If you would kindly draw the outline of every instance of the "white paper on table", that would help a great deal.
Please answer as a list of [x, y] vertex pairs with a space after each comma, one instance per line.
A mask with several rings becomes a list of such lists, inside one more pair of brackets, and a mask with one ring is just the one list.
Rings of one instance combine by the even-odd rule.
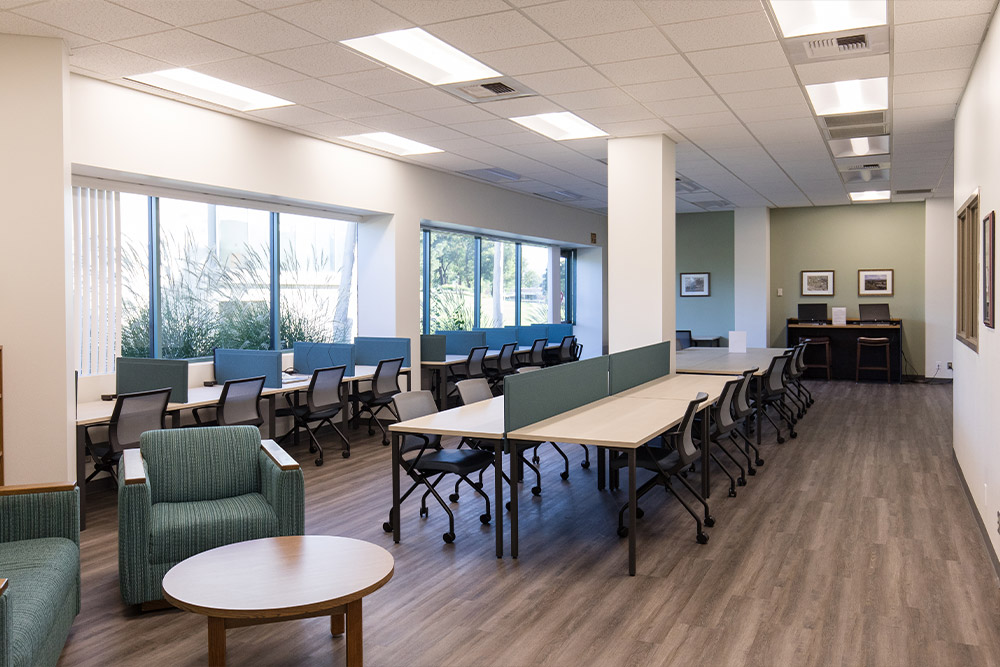
[[729, 331], [729, 353], [746, 353], [747, 349], [747, 331]]
[[832, 325], [846, 325], [846, 307], [832, 307]]

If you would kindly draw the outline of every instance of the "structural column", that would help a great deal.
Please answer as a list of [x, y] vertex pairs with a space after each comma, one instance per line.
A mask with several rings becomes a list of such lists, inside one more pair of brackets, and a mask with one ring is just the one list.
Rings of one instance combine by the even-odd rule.
[[[608, 140], [609, 171], [608, 262], [608, 295], [609, 351], [614, 352], [668, 340], [673, 341], [675, 337], [676, 276], [675, 269], [675, 145], [665, 134]], [[674, 364], [672, 347], [671, 369]]]
[[750, 208], [734, 210], [734, 279], [735, 329], [747, 332], [747, 347], [770, 347], [768, 328], [770, 308], [770, 227], [769, 208]]
[[70, 322], [71, 273], [70, 174], [65, 119], [68, 77], [67, 57], [61, 39], [0, 35], [0, 88], [7, 103], [0, 105], [0, 146], [4, 146], [0, 169], [0, 197], [4, 202], [3, 222], [0, 226], [0, 343], [4, 348], [4, 430], [5, 484], [76, 481], [74, 364], [70, 352], [74, 329]]

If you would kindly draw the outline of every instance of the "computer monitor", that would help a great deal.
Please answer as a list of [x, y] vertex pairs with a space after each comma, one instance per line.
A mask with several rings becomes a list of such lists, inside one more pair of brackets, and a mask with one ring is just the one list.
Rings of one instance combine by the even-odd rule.
[[859, 319], [863, 322], [887, 322], [891, 321], [890, 311], [888, 303], [865, 303], [859, 305]]
[[824, 322], [828, 319], [827, 314], [827, 304], [823, 303], [798, 303], [798, 320], [801, 322]]

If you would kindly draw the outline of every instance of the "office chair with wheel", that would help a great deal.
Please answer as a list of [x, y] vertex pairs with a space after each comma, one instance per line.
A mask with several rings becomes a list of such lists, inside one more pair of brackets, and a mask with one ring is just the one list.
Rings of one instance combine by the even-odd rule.
[[221, 426], [244, 425], [260, 426], [264, 421], [259, 404], [265, 379], [265, 376], [225, 381], [218, 405], [195, 408], [192, 413], [198, 426]]
[[797, 419], [803, 418], [808, 408], [808, 404], [799, 391], [800, 381], [803, 371], [799, 370], [799, 362], [805, 348], [805, 344], [801, 343], [793, 347], [792, 352], [792, 357], [786, 365], [785, 378], [785, 382], [787, 390], [786, 396], [793, 409]]
[[805, 361], [805, 350], [807, 349], [808, 343], [800, 339], [800, 343], [802, 350], [799, 354], [793, 357], [793, 361], [795, 368], [795, 378], [796, 390], [805, 402], [807, 406], [813, 405], [815, 401], [811, 393], [802, 380], [805, 372], [808, 367]]
[[[456, 539], [454, 514], [439, 494], [436, 487], [446, 474], [455, 474], [484, 499], [486, 508], [479, 520], [484, 524], [490, 524], [491, 517], [489, 496], [469, 479], [469, 475], [482, 472], [494, 463], [493, 453], [477, 449], [446, 449], [441, 446], [439, 435], [405, 433], [399, 435], [399, 464], [414, 483], [400, 498], [400, 506], [413, 491], [421, 486], [426, 488], [421, 500], [420, 517], [427, 517], [429, 513], [425, 500], [432, 494], [449, 516], [449, 531], [443, 534], [445, 543], [451, 543]], [[400, 393], [393, 397], [394, 409], [400, 420], [405, 421], [438, 412], [431, 392], [424, 390]], [[392, 513], [390, 509], [389, 520], [382, 525], [385, 532], [393, 532]]]
[[[755, 409], [752, 404], [749, 395], [749, 387], [755, 374], [759, 370], [758, 366], [743, 372], [732, 406], [732, 414], [737, 426], [731, 430], [730, 437], [734, 439], [738, 438], [744, 443], [743, 450], [749, 459], [751, 449], [754, 453], [754, 465], [759, 467], [764, 465], [764, 460], [760, 457], [758, 448], [750, 437], [752, 430], [749, 425], [755, 418]], [[753, 475], [756, 471], [748, 473]]]
[[[310, 440], [310, 453], [319, 452], [314, 465], [321, 466], [324, 461], [324, 450], [315, 433], [324, 423], [331, 427], [343, 442], [342, 453], [343, 458], [350, 457], [350, 443], [333, 419], [341, 412], [342, 406], [341, 386], [346, 367], [342, 365], [333, 367], [315, 369], [305, 392], [305, 405], [298, 404], [299, 392], [295, 392], [295, 398], [290, 394], [284, 395], [289, 407], [276, 410], [276, 417], [289, 416], [293, 417], [294, 423], [291, 431], [280, 438], [282, 440], [304, 428]], [[316, 427], [311, 426], [316, 421]]]
[[581, 343], [574, 342], [572, 353], [573, 361], [578, 361], [581, 359], [583, 346]]
[[[486, 377], [486, 372], [485, 357], [488, 351], [488, 347], [483, 346], [471, 348], [469, 354], [465, 363], [460, 365], [447, 366], [447, 377], [446, 382], [450, 382], [456, 385], [462, 380], [474, 378], [482, 378]], [[457, 389], [454, 386], [446, 395], [446, 400], [457, 393]]]
[[[739, 470], [739, 477], [734, 477], [710, 448], [709, 455], [730, 479], [729, 497], [736, 497], [736, 486], [746, 486], [746, 474], [754, 475], [756, 471], [749, 455], [741, 450], [733, 438], [732, 432], [737, 424], [733, 416], [733, 406], [742, 378], [736, 378], [726, 383], [719, 397], [709, 409], [709, 444], [718, 448]], [[736, 451], [746, 458], [746, 468], [723, 444], [724, 439], [737, 446]], [[696, 439], [700, 441], [700, 418], [696, 417], [696, 427], [694, 431]]]
[[[784, 378], [786, 365], [791, 361], [791, 350], [772, 359], [767, 370], [760, 378], [756, 378], [761, 392], [762, 409], [761, 414], [775, 427], [777, 434], [777, 440], [779, 444], [785, 442], [779, 425], [768, 412], [768, 408], [772, 408], [780, 420], [788, 426], [791, 439], [797, 437], [794, 427], [796, 420], [784, 402], [786, 387]], [[762, 425], [758, 424], [758, 428]]]
[[513, 355], [517, 346], [516, 342], [507, 343], [502, 346], [495, 366], [484, 366], [484, 373], [492, 389], [497, 390], [499, 387], [499, 393], [502, 393], [503, 382], [503, 378], [509, 375], [517, 372], [514, 361]]
[[386, 447], [389, 443], [388, 434], [384, 426], [378, 421], [377, 416], [381, 410], [386, 409], [399, 421], [392, 399], [401, 392], [398, 380], [404, 359], [400, 358], [380, 360], [372, 379], [370, 390], [359, 392], [357, 397], [360, 404], [358, 412], [358, 419], [364, 413], [369, 413], [368, 430], [368, 436], [374, 435], [374, 426], [377, 425], [382, 434], [382, 444]]
[[563, 338], [557, 350], [543, 350], [543, 359], [546, 366], [552, 366], [573, 361], [573, 348], [576, 340], [575, 336], [569, 335]]
[[528, 360], [520, 365], [523, 366], [533, 366], [542, 367], [545, 365], [544, 356], [544, 349], [547, 343], [547, 339], [536, 339], [531, 346], [528, 356]]
[[[85, 479], [88, 483], [101, 471], [111, 473], [113, 481], [117, 484], [117, 468], [124, 449], [138, 448], [141, 434], [148, 431], [164, 429], [167, 404], [172, 388], [159, 389], [118, 395], [108, 424], [96, 424], [85, 427], [85, 445], [94, 463], [94, 471]], [[95, 434], [105, 431], [106, 440], [96, 438]]]

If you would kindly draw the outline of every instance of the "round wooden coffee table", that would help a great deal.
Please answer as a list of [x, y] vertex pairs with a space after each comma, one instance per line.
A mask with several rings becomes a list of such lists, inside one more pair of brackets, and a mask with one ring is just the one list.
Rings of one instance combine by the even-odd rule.
[[227, 628], [330, 615], [332, 635], [344, 634], [346, 614], [347, 666], [360, 667], [363, 663], [362, 622], [362, 598], [383, 586], [394, 574], [394, 559], [383, 547], [356, 539], [322, 535], [267, 538], [227, 545], [192, 556], [170, 569], [162, 580], [164, 598], [178, 608], [208, 616], [209, 665], [225, 665]]

